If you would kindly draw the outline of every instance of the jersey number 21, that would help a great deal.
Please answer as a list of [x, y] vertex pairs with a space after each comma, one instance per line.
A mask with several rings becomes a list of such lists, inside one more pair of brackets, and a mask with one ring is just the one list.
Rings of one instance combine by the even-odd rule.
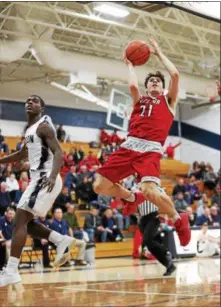
[[[145, 116], [146, 114], [145, 115], [146, 111], [146, 105], [142, 105], [140, 106], [141, 110], [140, 116]], [[148, 105], [148, 109], [147, 116], [149, 117], [151, 115], [153, 107], [154, 106], [150, 104]]]

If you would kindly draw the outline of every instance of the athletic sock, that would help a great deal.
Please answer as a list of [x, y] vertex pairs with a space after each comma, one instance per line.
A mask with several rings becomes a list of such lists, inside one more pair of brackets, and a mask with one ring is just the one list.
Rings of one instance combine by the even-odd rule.
[[10, 256], [6, 267], [6, 271], [10, 274], [17, 273], [18, 271], [18, 267], [20, 260], [19, 258], [14, 257]]
[[125, 198], [126, 201], [131, 202], [135, 202], [136, 198], [135, 194], [134, 193], [130, 193], [132, 194], [127, 198]]
[[48, 238], [50, 242], [55, 243], [53, 244], [58, 245], [64, 238], [64, 236], [55, 231], [52, 231], [49, 236], [49, 238]]

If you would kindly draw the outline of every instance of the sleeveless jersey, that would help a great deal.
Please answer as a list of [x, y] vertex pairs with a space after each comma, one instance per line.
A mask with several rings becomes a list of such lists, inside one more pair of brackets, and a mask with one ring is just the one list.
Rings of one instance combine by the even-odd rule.
[[48, 122], [55, 131], [51, 118], [49, 116], [45, 115], [37, 122], [31, 126], [26, 130], [25, 137], [25, 143], [28, 150], [28, 158], [30, 165], [30, 171], [48, 172], [52, 170], [53, 158], [54, 156], [44, 140], [41, 139], [36, 133], [39, 125], [44, 122]]
[[174, 112], [169, 105], [166, 96], [160, 95], [159, 97], [153, 98], [149, 96], [142, 96], [138, 103], [134, 107], [133, 111], [131, 115], [129, 126], [129, 132], [128, 136], [155, 142], [161, 143], [163, 145], [168, 135], [171, 126], [174, 119]]

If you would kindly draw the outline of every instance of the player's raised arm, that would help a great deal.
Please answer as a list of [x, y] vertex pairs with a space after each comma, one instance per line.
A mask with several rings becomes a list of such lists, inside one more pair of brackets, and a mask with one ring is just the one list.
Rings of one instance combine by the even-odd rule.
[[124, 61], [127, 65], [129, 70], [129, 83], [130, 91], [133, 101], [134, 106], [140, 99], [141, 98], [141, 94], [139, 90], [138, 83], [138, 79], [134, 68], [132, 63], [125, 57], [124, 56]]
[[56, 137], [55, 132], [51, 125], [46, 122], [42, 122], [44, 123], [40, 124], [37, 130], [37, 134], [47, 145], [53, 154], [54, 156], [53, 161], [53, 165], [52, 170], [50, 176], [46, 179], [44, 183], [44, 187], [48, 186], [48, 192], [51, 192], [55, 184], [58, 173], [59, 174], [63, 159], [62, 158], [62, 151], [59, 143]]
[[154, 54], [158, 57], [165, 67], [170, 74], [171, 77], [169, 86], [168, 91], [168, 100], [171, 107], [175, 107], [178, 99], [179, 83], [179, 73], [175, 66], [162, 52], [155, 40], [151, 39], [150, 38], [149, 43], [153, 48], [152, 53]]
[[16, 151], [16, 152], [9, 155], [0, 159], [0, 164], [12, 163], [15, 162], [23, 160], [27, 158], [27, 149], [25, 145], [18, 151]]

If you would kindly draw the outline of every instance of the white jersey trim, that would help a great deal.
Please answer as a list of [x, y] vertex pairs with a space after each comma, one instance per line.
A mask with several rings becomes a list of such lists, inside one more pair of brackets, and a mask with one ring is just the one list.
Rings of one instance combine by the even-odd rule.
[[161, 143], [138, 138], [130, 136], [128, 137], [127, 137], [126, 141], [122, 143], [120, 147], [121, 147], [138, 152], [142, 153], [149, 152], [156, 152], [161, 154], [162, 156], [163, 152], [163, 148], [161, 144]]
[[141, 178], [141, 183], [147, 182], [150, 181], [151, 182], [155, 182], [159, 187], [161, 185], [161, 181], [158, 177], [150, 176], [145, 176]]

